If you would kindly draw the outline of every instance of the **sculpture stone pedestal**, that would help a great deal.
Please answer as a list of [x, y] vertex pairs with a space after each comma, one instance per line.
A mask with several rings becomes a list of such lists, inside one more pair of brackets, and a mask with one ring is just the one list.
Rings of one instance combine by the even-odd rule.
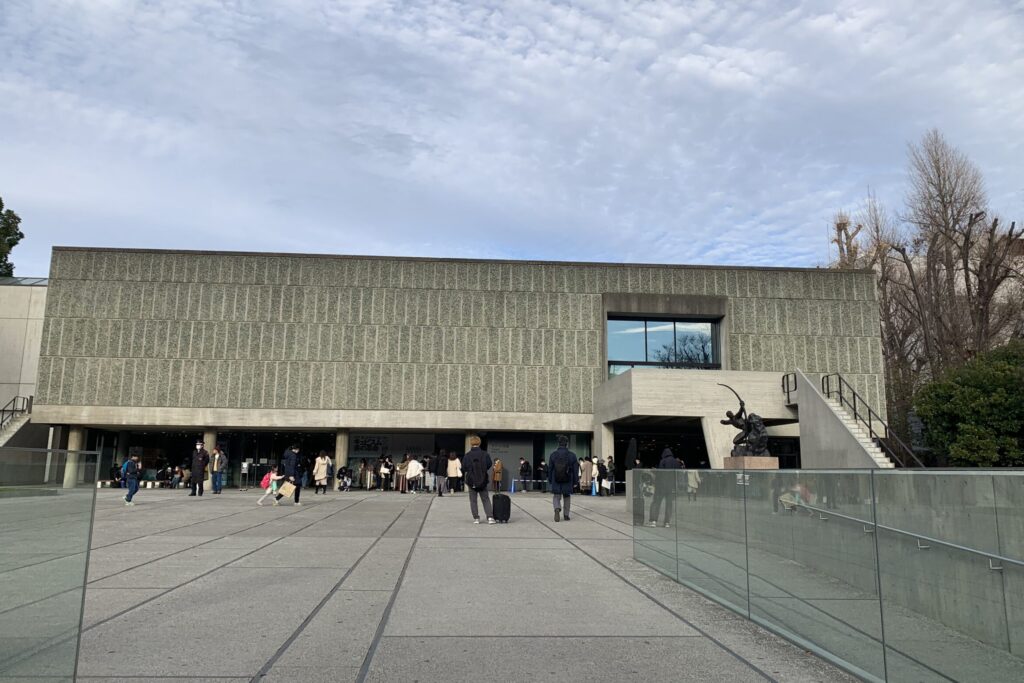
[[779, 462], [777, 457], [769, 456], [728, 456], [723, 459], [723, 469], [730, 470], [738, 470], [742, 469], [751, 470], [775, 470], [779, 469]]

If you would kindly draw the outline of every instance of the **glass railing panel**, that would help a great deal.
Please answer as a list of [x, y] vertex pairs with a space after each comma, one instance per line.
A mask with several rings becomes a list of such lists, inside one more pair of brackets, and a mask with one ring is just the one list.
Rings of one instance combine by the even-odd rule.
[[96, 454], [38, 450], [0, 448], [0, 680], [73, 680], [77, 655], [95, 494]]
[[867, 679], [884, 680], [885, 670], [875, 548], [871, 504], [871, 481], [869, 471], [747, 471], [746, 501], [751, 618], [787, 636], [823, 656], [841, 661]]
[[677, 573], [678, 581], [720, 602], [745, 615], [749, 615], [747, 597], [746, 535], [744, 515], [744, 498], [749, 479], [740, 471], [685, 470], [676, 473], [677, 479], [675, 510]]
[[677, 481], [677, 470], [666, 470], [634, 469], [632, 474], [633, 494], [634, 558], [675, 579], [677, 562], [676, 554], [675, 496]]
[[997, 491], [1002, 489], [1008, 502], [1014, 498], [1018, 473], [981, 471], [931, 472], [877, 472], [873, 473], [876, 483], [880, 582], [890, 680], [1024, 680], [1024, 661], [1011, 652], [1012, 581], [1018, 574], [993, 557], [1000, 555], [1001, 515], [1008, 524], [1013, 515], [997, 506]]

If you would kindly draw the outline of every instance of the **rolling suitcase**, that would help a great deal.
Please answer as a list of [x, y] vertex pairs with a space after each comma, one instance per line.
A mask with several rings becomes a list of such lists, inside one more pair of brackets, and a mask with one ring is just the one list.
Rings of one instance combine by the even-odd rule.
[[494, 518], [497, 522], [506, 523], [510, 520], [511, 504], [510, 499], [508, 495], [501, 493], [496, 493], [492, 499], [492, 509]]

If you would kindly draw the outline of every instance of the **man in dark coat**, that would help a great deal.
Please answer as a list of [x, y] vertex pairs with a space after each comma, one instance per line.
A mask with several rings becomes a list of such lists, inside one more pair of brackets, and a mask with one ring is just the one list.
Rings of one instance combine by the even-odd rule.
[[519, 476], [521, 483], [520, 491], [525, 492], [530, 490], [531, 468], [530, 463], [524, 459], [526, 458], [521, 458], [520, 461]]
[[200, 439], [196, 441], [195, 450], [192, 454], [191, 465], [191, 492], [188, 496], [202, 496], [204, 491], [205, 469], [209, 463], [210, 457], [204, 446], [204, 441]]
[[548, 467], [548, 482], [553, 495], [554, 521], [559, 522], [562, 516], [566, 521], [570, 521], [570, 501], [572, 493], [579, 482], [579, 468], [577, 455], [568, 449], [568, 437], [560, 434], [557, 438], [558, 448], [549, 456]]
[[547, 471], [545, 462], [543, 459], [537, 464], [534, 479], [538, 482], [537, 486], [542, 491], [546, 490], [547, 484]]
[[496, 520], [493, 517], [490, 497], [487, 490], [493, 463], [488, 453], [480, 448], [481, 440], [478, 436], [471, 436], [470, 441], [471, 450], [464, 455], [462, 462], [462, 470], [469, 495], [471, 513], [474, 519], [474, 524], [480, 524], [477, 497], [481, 500], [488, 524], [495, 524]]
[[667, 446], [663, 451], [657, 470], [666, 470], [655, 473], [655, 488], [650, 511], [650, 520], [647, 526], [654, 527], [658, 526], [658, 516], [663, 501], [665, 504], [665, 516], [664, 527], [668, 528], [673, 514], [676, 475], [674, 471], [681, 469], [681, 464], [672, 452]]
[[444, 494], [448, 489], [447, 475], [448, 459], [447, 451], [442, 449], [432, 462], [432, 472], [435, 476], [436, 487], [438, 496], [442, 498]]
[[[305, 460], [300, 453], [300, 447], [296, 444], [294, 444], [282, 454], [278, 472], [284, 475], [285, 480], [293, 484], [295, 488], [294, 493], [294, 501], [295, 505], [301, 505], [300, 498], [302, 479], [302, 475], [306, 471], [305, 464]], [[283, 495], [278, 493], [275, 500], [280, 501]]]

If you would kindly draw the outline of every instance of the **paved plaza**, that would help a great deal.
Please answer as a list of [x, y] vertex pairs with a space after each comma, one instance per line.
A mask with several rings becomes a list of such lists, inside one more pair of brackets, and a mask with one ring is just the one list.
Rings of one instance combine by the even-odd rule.
[[98, 499], [78, 673], [81, 681], [189, 680], [194, 681], [436, 681], [527, 680], [848, 681], [848, 675], [632, 560], [632, 532], [621, 499], [578, 497], [571, 522], [553, 523], [548, 496], [534, 493], [514, 495], [511, 524], [473, 526], [466, 494], [445, 497], [354, 492], [314, 496], [304, 489], [303, 506], [256, 507], [257, 490], [191, 498], [181, 491], [141, 491], [135, 507], [125, 508], [117, 490], [101, 490]]

